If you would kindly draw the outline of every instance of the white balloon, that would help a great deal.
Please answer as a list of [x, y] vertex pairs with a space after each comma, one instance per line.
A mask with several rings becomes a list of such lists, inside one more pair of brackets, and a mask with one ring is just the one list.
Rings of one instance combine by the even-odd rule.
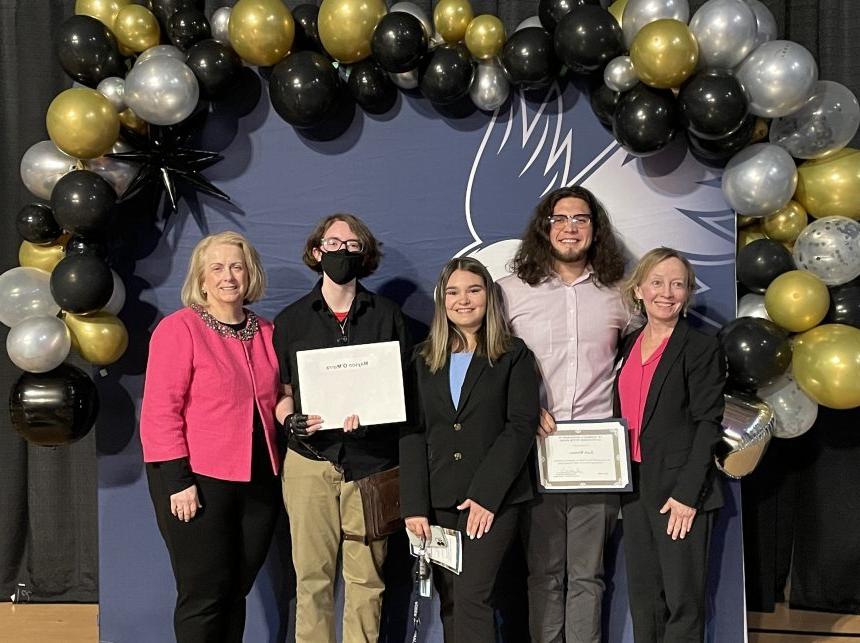
[[64, 322], [54, 316], [39, 316], [26, 319], [12, 328], [7, 337], [6, 346], [8, 355], [14, 364], [25, 371], [35, 373], [47, 372], [59, 366], [67, 357], [71, 347], [70, 333]]
[[774, 40], [760, 45], [737, 67], [735, 75], [743, 87], [749, 99], [750, 111], [755, 115], [770, 118], [785, 116], [797, 110], [811, 97], [818, 79], [818, 69], [816, 61], [810, 52], [800, 44], [785, 40]]
[[389, 73], [389, 76], [397, 87], [406, 90], [411, 90], [417, 88], [419, 83], [419, 79], [417, 70], [410, 70], [410, 71], [399, 73]]
[[494, 61], [487, 61], [478, 64], [469, 90], [470, 96], [475, 106], [484, 111], [494, 111], [505, 103], [510, 94], [510, 84], [501, 65]]
[[759, 0], [746, 0], [746, 1], [755, 14], [757, 25], [757, 30], [756, 41], [754, 47], [755, 48], [766, 42], [776, 39], [778, 34], [778, 29], [776, 21], [770, 10]]
[[737, 317], [754, 317], [771, 321], [764, 304], [765, 299], [763, 295], [753, 293], [749, 293], [740, 298], [737, 309]]
[[0, 275], [0, 322], [11, 327], [31, 317], [56, 315], [60, 311], [59, 306], [55, 303], [50, 290], [50, 276], [48, 272], [31, 267], [15, 267]]
[[636, 85], [639, 81], [630, 56], [623, 55], [615, 58], [608, 63], [604, 70], [604, 83], [612, 90], [618, 92], [627, 91]]
[[149, 48], [140, 53], [135, 61], [135, 66], [155, 57], [166, 56], [184, 62], [186, 58], [186, 54], [176, 47], [172, 45], [158, 45]]
[[123, 281], [117, 273], [113, 270], [111, 270], [113, 278], [113, 289], [111, 297], [107, 304], [101, 310], [118, 316], [123, 307], [126, 299], [126, 292]]
[[788, 153], [779, 146], [768, 143], [756, 143], [742, 150], [729, 161], [722, 176], [722, 189], [727, 202], [739, 214], [756, 217], [762, 217], [775, 213], [786, 205], [795, 191], [798, 179], [794, 161]]
[[34, 144], [23, 155], [20, 166], [20, 174], [22, 181], [29, 191], [35, 196], [49, 201], [56, 182], [66, 174], [78, 168], [78, 159], [70, 156], [58, 149], [51, 140], [45, 140]]
[[757, 31], [757, 24], [755, 14], [749, 5], [742, 0], [709, 0], [696, 11], [690, 23], [690, 30], [698, 42], [699, 50], [699, 67], [705, 68], [730, 69], [739, 64], [754, 49]]
[[150, 123], [164, 126], [179, 123], [192, 113], [197, 104], [199, 96], [199, 88], [197, 80], [191, 69], [181, 61], [169, 56], [156, 56], [142, 62], [138, 62], [127, 75], [125, 83], [125, 100], [129, 107], [140, 117]]
[[532, 27], [536, 27], [543, 28], [543, 26], [538, 15], [527, 18], [517, 25], [515, 29], [514, 28], [514, 33], [523, 29]]
[[218, 9], [213, 13], [210, 20], [211, 38], [224, 44], [230, 46], [229, 35], [229, 22], [232, 11], [231, 7], [225, 6]]
[[629, 0], [622, 15], [622, 29], [626, 46], [628, 50], [639, 30], [647, 24], [660, 19], [672, 19], [687, 23], [690, 17], [690, 13], [688, 0]]
[[[122, 196], [137, 175], [140, 169], [139, 164], [103, 156], [84, 161], [85, 168], [100, 175], [112, 185], [118, 196]], [[119, 153], [133, 151], [132, 147], [122, 140], [117, 140], [108, 153]]]
[[780, 438], [792, 438], [800, 436], [811, 428], [817, 418], [818, 404], [804, 392], [800, 388], [790, 373], [786, 372], [773, 384], [758, 390], [759, 397], [770, 405], [774, 412], [773, 436]]
[[118, 112], [124, 111], [127, 106], [124, 100], [124, 90], [125, 82], [123, 78], [115, 77], [109, 77], [102, 80], [97, 87], [97, 91], [107, 98]]
[[842, 285], [860, 276], [860, 222], [841, 216], [832, 216], [818, 219], [807, 225], [797, 238], [793, 250], [793, 257], [797, 268], [806, 270], [818, 277], [829, 286]]

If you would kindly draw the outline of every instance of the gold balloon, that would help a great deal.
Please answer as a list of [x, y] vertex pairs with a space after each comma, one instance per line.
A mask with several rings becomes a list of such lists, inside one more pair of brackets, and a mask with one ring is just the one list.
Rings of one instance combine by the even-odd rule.
[[134, 52], [141, 52], [160, 43], [160, 29], [158, 21], [153, 13], [143, 6], [137, 5], [128, 5], [120, 10], [115, 21], [113, 31], [121, 47]]
[[860, 218], [860, 149], [845, 148], [827, 157], [803, 162], [798, 169], [798, 183], [794, 198], [814, 217], [843, 216], [855, 219]]
[[326, 51], [337, 60], [344, 63], [354, 63], [368, 57], [371, 53], [370, 44], [373, 33], [378, 23], [387, 12], [384, 0], [323, 0], [318, 14], [318, 28], [320, 40]]
[[291, 13], [281, 0], [239, 0], [234, 6], [230, 15], [228, 34], [231, 45], [243, 60], [254, 65], [265, 66], [275, 65], [289, 53], [293, 43], [295, 32], [295, 24]]
[[105, 312], [97, 312], [89, 315], [77, 315], [69, 313], [64, 314], [64, 320], [71, 333], [73, 345], [83, 358], [94, 365], [108, 365], [118, 360], [124, 353], [128, 345], [128, 333], [122, 321], [113, 314]]
[[799, 386], [819, 404], [836, 409], [847, 409], [860, 406], [860, 329], [842, 324], [825, 324], [812, 329], [794, 339], [793, 349], [792, 372]]
[[759, 224], [756, 224], [739, 229], [737, 235], [737, 250], [741, 249], [750, 243], [758, 239], [767, 238]]
[[830, 302], [829, 292], [824, 282], [809, 272], [801, 270], [793, 270], [784, 273], [775, 278], [768, 287], [765, 294], [765, 307], [772, 321], [790, 332], [803, 332], [819, 324], [827, 314]]
[[608, 10], [613, 16], [616, 20], [621, 27], [622, 25], [622, 18], [624, 10], [629, 0], [617, 0], [610, 5], [609, 4]]
[[97, 19], [103, 23], [107, 28], [113, 30], [114, 23], [119, 12], [122, 8], [130, 4], [131, 0], [76, 0], [75, 7], [75, 14], [80, 15], [87, 15]]
[[439, 0], [434, 10], [433, 16], [434, 26], [436, 30], [447, 43], [455, 43], [463, 40], [470, 24], [475, 16], [469, 0]]
[[148, 123], [138, 116], [131, 108], [127, 108], [127, 109], [119, 113], [119, 119], [123, 127], [131, 130], [143, 135], [146, 135], [148, 130]]
[[648, 24], [641, 29], [634, 39], [630, 49], [630, 57], [637, 75], [645, 84], [658, 88], [676, 88], [695, 71], [698, 60], [698, 45], [694, 37], [685, 23], [670, 19], [661, 19]]
[[501, 51], [506, 41], [506, 32], [503, 24], [498, 17], [488, 14], [476, 16], [470, 23], [465, 34], [465, 43], [471, 54], [477, 59], [486, 60], [498, 55]]
[[766, 217], [762, 221], [762, 229], [769, 238], [781, 242], [794, 242], [807, 224], [807, 213], [800, 204], [795, 201], [790, 201], [786, 206], [774, 214]]
[[769, 131], [769, 124], [765, 119], [757, 118], [755, 122], [752, 138], [752, 142], [759, 142], [764, 140], [768, 137]]
[[72, 88], [64, 91], [54, 98], [47, 111], [46, 122], [49, 137], [60, 150], [73, 157], [86, 159], [100, 157], [111, 148], [119, 137], [120, 121], [115, 108], [102, 94], [95, 90], [87, 88]]
[[737, 215], [736, 218], [737, 228], [743, 228], [761, 222], [761, 219], [758, 217], [752, 217], [745, 215]]
[[65, 256], [65, 244], [66, 238], [62, 237], [53, 243], [48, 245], [38, 245], [27, 241], [23, 241], [20, 246], [18, 256], [20, 265], [26, 267], [31, 267], [40, 269], [50, 273], [54, 268]]

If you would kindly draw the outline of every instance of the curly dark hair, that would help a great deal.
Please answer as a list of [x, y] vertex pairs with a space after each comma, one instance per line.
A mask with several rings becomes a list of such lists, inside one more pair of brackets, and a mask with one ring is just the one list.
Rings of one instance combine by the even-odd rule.
[[377, 268], [383, 255], [381, 248], [382, 244], [374, 236], [366, 224], [355, 215], [346, 213], [337, 213], [327, 216], [319, 222], [306, 240], [304, 252], [302, 258], [306, 265], [316, 272], [322, 273], [322, 264], [313, 257], [313, 250], [319, 248], [325, 231], [335, 222], [342, 221], [350, 227], [363, 247], [363, 257], [362, 266], [357, 278], [363, 278], [372, 274]]
[[537, 205], [523, 235], [522, 243], [511, 263], [511, 268], [519, 278], [530, 285], [535, 285], [551, 277], [554, 259], [549, 234], [550, 224], [548, 218], [553, 212], [555, 205], [561, 200], [567, 198], [577, 198], [587, 202], [592, 216], [593, 234], [592, 242], [587, 252], [587, 259], [593, 270], [597, 284], [608, 286], [617, 283], [624, 275], [625, 261], [622, 245], [616, 235], [605, 209], [590, 191], [580, 186], [558, 188], [546, 195]]

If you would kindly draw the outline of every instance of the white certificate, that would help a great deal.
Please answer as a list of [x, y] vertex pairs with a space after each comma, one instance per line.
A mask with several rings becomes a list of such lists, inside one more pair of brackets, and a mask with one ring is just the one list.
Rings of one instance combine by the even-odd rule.
[[302, 351], [296, 352], [302, 412], [311, 415], [320, 415], [323, 419], [322, 429], [342, 428], [345, 419], [351, 415], [358, 415], [361, 425], [373, 425], [402, 422], [406, 420], [402, 365], [399, 342], [391, 341]]
[[609, 420], [558, 423], [556, 432], [545, 438], [539, 439], [537, 452], [540, 483], [543, 491], [623, 491], [631, 489], [626, 423], [618, 418]]

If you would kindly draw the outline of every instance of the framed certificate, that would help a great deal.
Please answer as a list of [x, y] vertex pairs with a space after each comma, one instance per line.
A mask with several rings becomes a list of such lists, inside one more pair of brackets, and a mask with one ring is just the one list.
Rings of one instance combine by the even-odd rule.
[[299, 379], [302, 413], [320, 415], [323, 419], [322, 429], [343, 428], [343, 421], [350, 415], [357, 414], [363, 426], [402, 422], [406, 420], [404, 385], [399, 341], [390, 341], [302, 351], [296, 353]]
[[537, 455], [540, 488], [542, 492], [583, 492], [632, 491], [627, 425], [624, 419], [613, 418], [605, 420], [593, 420], [558, 423], [556, 432], [545, 438], [538, 438]]

